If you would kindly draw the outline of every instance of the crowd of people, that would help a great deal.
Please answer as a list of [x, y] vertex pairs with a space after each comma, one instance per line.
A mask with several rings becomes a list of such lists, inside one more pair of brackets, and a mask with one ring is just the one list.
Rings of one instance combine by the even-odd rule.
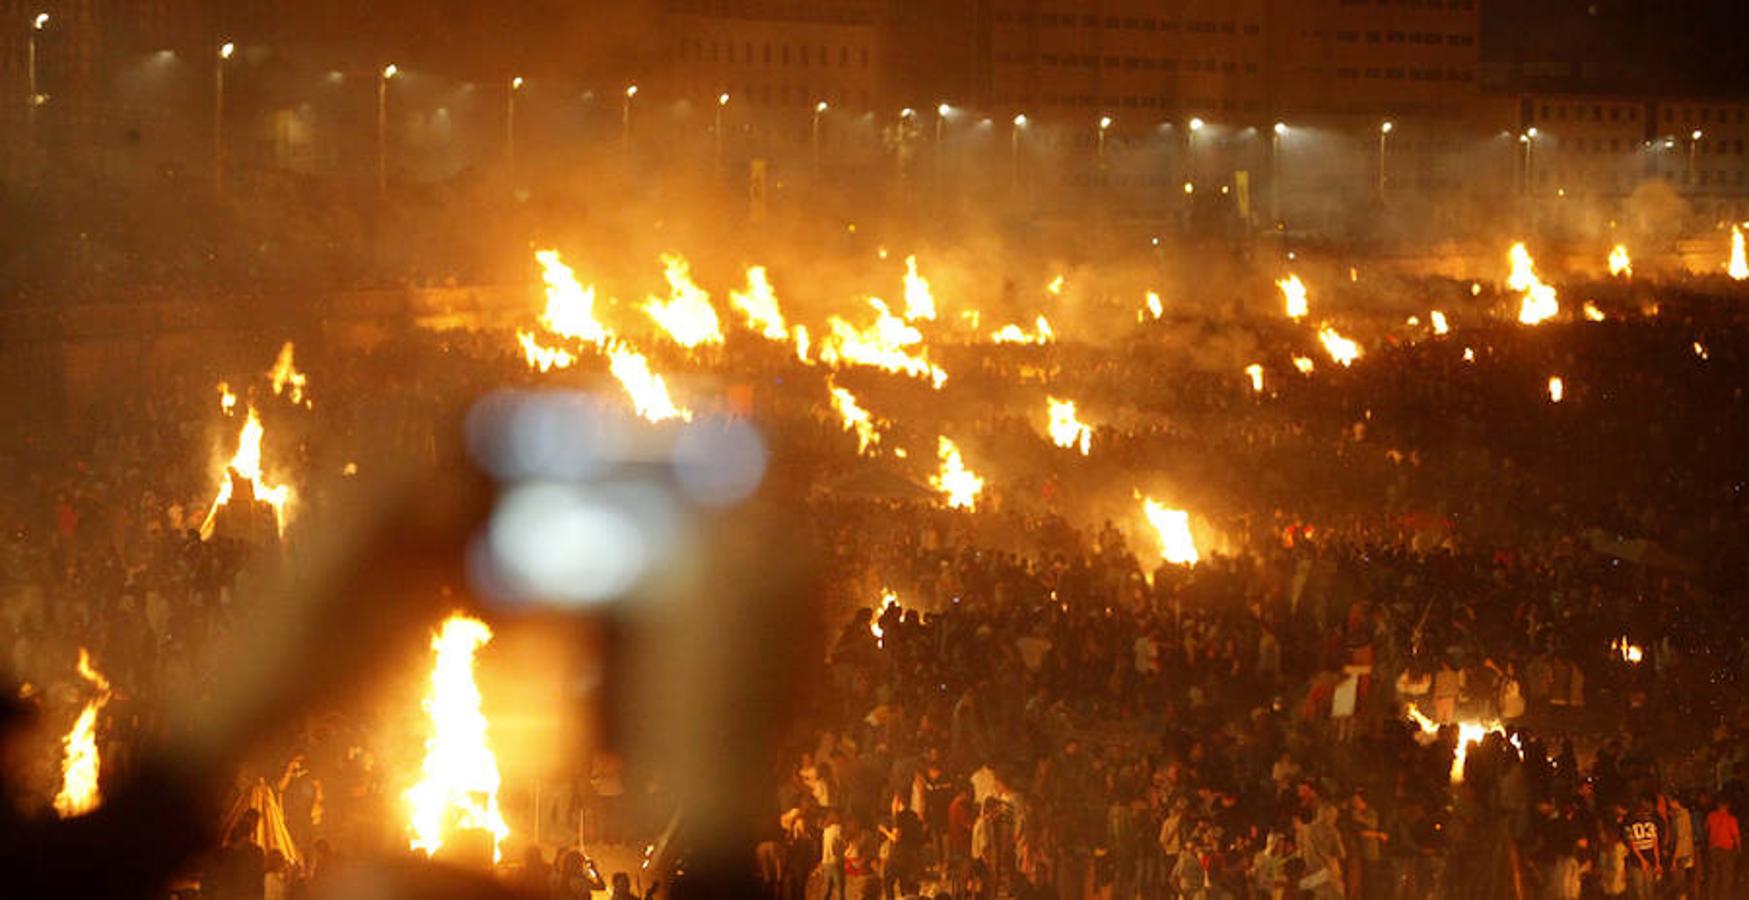
[[[1307, 334], [1254, 325], [1272, 368], [1262, 393], [1235, 372], [1196, 369], [1176, 352], [1193, 320], [1145, 324], [1118, 346], [964, 347], [943, 352], [955, 378], [944, 392], [886, 373], [841, 374], [886, 429], [884, 456], [862, 457], [826, 402], [820, 377], [781, 349], [738, 343], [708, 354], [650, 351], [678, 387], [726, 373], [757, 387], [748, 398], [694, 407], [749, 415], [765, 430], [783, 478], [812, 485], [804, 511], [817, 564], [833, 576], [819, 604], [843, 629], [819, 648], [819, 687], [797, 710], [773, 780], [769, 838], [752, 861], [776, 896], [1135, 897], [1736, 896], [1737, 818], [1748, 800], [1739, 603], [1744, 543], [1740, 323], [1715, 298], [1668, 298], [1659, 317], [1526, 328], [1495, 323], [1435, 340], [1384, 339], [1354, 366], [1295, 373], [1289, 355], [1320, 352]], [[296, 553], [301, 529], [321, 526], [351, 458], [427, 458], [447, 440], [454, 401], [505, 384], [539, 384], [503, 333], [408, 333], [365, 351], [299, 347], [316, 405], [297, 408], [233, 371], [191, 372], [171, 384], [125, 386], [62, 419], [17, 419], [1, 441], [0, 646], [43, 725], [5, 774], [24, 809], [45, 816], [60, 780], [61, 736], [89, 695], [72, 666], [83, 646], [116, 688], [98, 727], [105, 783], [125, 780], [139, 751], [163, 734], [162, 700], [222, 679], [213, 652], [251, 611], [261, 560]], [[342, 859], [407, 850], [395, 804], [403, 754], [378, 718], [348, 710], [287, 723], [237, 781], [239, 799], [266, 785], [285, 839], [237, 804], [228, 844], [189, 878], [208, 896], [295, 895]], [[571, 785], [553, 787], [547, 811], [570, 846], [516, 846], [513, 878], [556, 897], [609, 888], [582, 850], [603, 840], [640, 845], [668, 818], [620, 801], [656, 779], [580, 752]], [[208, 540], [199, 536], [239, 423], [220, 412], [211, 384], [227, 379], [263, 410], [267, 469], [299, 489], [283, 542], [240, 505]], [[1164, 564], [1133, 496], [1158, 491], [1195, 513], [1203, 557], [1195, 566]], [[975, 511], [942, 509], [926, 483], [936, 433], [951, 433], [988, 483]], [[1086, 458], [1043, 439], [1039, 381], [1077, 400], [1097, 430]], [[1569, 395], [1552, 404], [1543, 385], [1552, 370], [1566, 375]]]

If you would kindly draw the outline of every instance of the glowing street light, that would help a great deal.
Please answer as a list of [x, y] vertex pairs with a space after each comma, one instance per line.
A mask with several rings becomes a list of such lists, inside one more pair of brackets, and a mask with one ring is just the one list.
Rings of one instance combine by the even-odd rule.
[[1518, 138], [1524, 149], [1524, 179], [1523, 190], [1526, 195], [1532, 194], [1534, 182], [1534, 145], [1541, 134], [1536, 127], [1530, 127]]
[[1277, 121], [1272, 126], [1270, 165], [1271, 205], [1271, 221], [1278, 224], [1281, 220], [1280, 209], [1280, 185], [1281, 179], [1280, 166], [1281, 144], [1288, 131], [1288, 126], [1283, 122]]
[[1692, 187], [1696, 185], [1695, 173], [1697, 164], [1697, 153], [1700, 142], [1704, 135], [1702, 130], [1696, 129], [1691, 132], [1689, 145], [1688, 164], [1686, 183]]
[[1205, 127], [1206, 123], [1199, 117], [1192, 117], [1188, 123], [1189, 129], [1193, 132], [1199, 132]]
[[515, 124], [516, 102], [517, 95], [525, 82], [523, 76], [515, 75], [509, 81], [506, 96], [506, 159], [508, 172], [514, 177], [516, 162], [515, 140], [516, 134]]
[[1378, 192], [1381, 200], [1386, 192], [1387, 170], [1386, 158], [1388, 137], [1394, 131], [1394, 123], [1388, 120], [1380, 124], [1379, 135], [1378, 176]]
[[380, 196], [386, 196], [387, 182], [387, 107], [389, 82], [398, 75], [399, 71], [397, 64], [389, 63], [381, 70], [378, 83], [377, 135], [378, 153], [378, 179]]
[[1097, 158], [1102, 169], [1105, 164], [1105, 147], [1106, 135], [1114, 121], [1110, 115], [1102, 115], [1098, 121], [1098, 128], [1096, 134], [1096, 144]]
[[46, 27], [50, 20], [49, 13], [39, 12], [31, 19], [31, 28], [27, 37], [27, 127], [33, 153], [35, 146], [35, 127], [37, 108], [48, 99], [39, 91], [38, 76], [38, 36]]
[[1020, 140], [1021, 132], [1027, 125], [1030, 119], [1023, 113], [1018, 113], [1012, 118], [1011, 141], [1011, 163], [1013, 183], [1017, 186], [1020, 182]]
[[640, 90], [635, 83], [627, 86], [623, 92], [622, 113], [622, 150], [629, 156], [631, 148], [631, 124], [632, 102]]
[[718, 173], [721, 169], [723, 150], [723, 116], [730, 99], [730, 94], [725, 91], [718, 95], [716, 108], [714, 113], [713, 136], [714, 140], [713, 159], [713, 173]]
[[224, 161], [223, 120], [225, 107], [224, 98], [226, 64], [235, 53], [235, 43], [227, 40], [219, 46], [215, 66], [215, 96], [213, 140], [214, 194], [223, 194]]
[[944, 124], [951, 111], [950, 105], [945, 102], [939, 102], [936, 108], [937, 116], [935, 127], [935, 137], [938, 147], [943, 140], [944, 128]]

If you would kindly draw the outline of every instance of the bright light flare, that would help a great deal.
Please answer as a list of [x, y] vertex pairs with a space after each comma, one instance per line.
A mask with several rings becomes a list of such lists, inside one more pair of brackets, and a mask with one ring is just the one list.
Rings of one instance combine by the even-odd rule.
[[488, 724], [474, 670], [477, 651], [493, 638], [491, 629], [481, 621], [457, 613], [446, 620], [431, 642], [434, 658], [429, 690], [423, 705], [431, 726], [419, 782], [402, 795], [410, 810], [411, 848], [433, 855], [450, 839], [464, 832], [486, 832], [492, 837], [494, 863], [500, 859], [501, 845], [510, 833], [499, 806], [500, 775], [496, 759], [487, 741]]
[[1445, 314], [1441, 311], [1436, 309], [1431, 311], [1429, 316], [1432, 329], [1435, 335], [1444, 335], [1449, 333], [1450, 328]]
[[1303, 356], [1293, 356], [1292, 361], [1295, 368], [1303, 375], [1311, 375], [1315, 370], [1315, 362], [1312, 358]]
[[1610, 645], [1610, 649], [1616, 653], [1621, 660], [1630, 664], [1638, 664], [1643, 661], [1644, 651], [1642, 647], [1629, 641], [1626, 635], [1623, 635]]
[[1731, 230], [1731, 250], [1727, 273], [1731, 279], [1741, 281], [1749, 278], [1749, 254], [1746, 254], [1744, 236], [1739, 226], [1734, 223]]
[[1263, 366], [1259, 363], [1254, 363], [1247, 366], [1244, 371], [1249, 378], [1254, 393], [1262, 394], [1264, 387], [1264, 371]]
[[87, 648], [80, 647], [77, 667], [78, 674], [95, 688], [95, 693], [85, 704], [71, 729], [63, 739], [62, 784], [52, 803], [60, 818], [69, 818], [94, 811], [102, 801], [99, 783], [101, 759], [96, 740], [97, 718], [111, 696], [110, 684], [92, 665]]
[[1582, 306], [1582, 315], [1587, 321], [1596, 322], [1601, 322], [1607, 320], [1607, 316], [1593, 301], [1586, 301]]
[[936, 305], [928, 280], [919, 274], [915, 255], [908, 255], [905, 260], [906, 271], [903, 279], [905, 308], [904, 317], [908, 321], [925, 320], [934, 321], [937, 316]]
[[1145, 294], [1144, 308], [1138, 312], [1138, 321], [1144, 321], [1148, 319], [1158, 320], [1162, 318], [1164, 311], [1162, 299], [1159, 293], [1148, 290]]
[[1079, 421], [1077, 415], [1077, 406], [1074, 401], [1047, 397], [1049, 421], [1048, 432], [1054, 446], [1067, 449], [1077, 449], [1081, 456], [1087, 456], [1090, 451], [1090, 443], [1093, 433], [1091, 427]]
[[1564, 398], [1564, 379], [1560, 376], [1550, 376], [1547, 383], [1548, 393], [1551, 402], [1557, 404], [1562, 402]]

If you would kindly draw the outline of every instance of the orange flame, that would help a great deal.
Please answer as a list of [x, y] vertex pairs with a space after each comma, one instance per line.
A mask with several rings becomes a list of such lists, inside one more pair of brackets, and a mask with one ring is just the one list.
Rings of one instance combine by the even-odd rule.
[[1015, 324], [1009, 324], [991, 335], [991, 340], [995, 343], [1001, 344], [1005, 343], [1032, 344], [1042, 345], [1051, 342], [1054, 338], [1054, 332], [1046, 318], [1041, 315], [1036, 318], [1034, 331], [1030, 334]]
[[1285, 316], [1296, 321], [1305, 317], [1309, 313], [1308, 293], [1304, 284], [1296, 274], [1290, 274], [1286, 279], [1278, 280], [1276, 284], [1283, 294]]
[[247, 409], [247, 418], [239, 434], [237, 450], [228, 462], [217, 493], [199, 532], [202, 541], [211, 539], [216, 526], [218, 512], [232, 499], [233, 487], [232, 473], [251, 484], [253, 501], [267, 503], [274, 511], [278, 535], [283, 537], [293, 493], [289, 485], [268, 483], [263, 472], [261, 444], [265, 431], [254, 406]]
[[867, 454], [872, 446], [877, 445], [881, 439], [881, 434], [875, 425], [871, 414], [859, 404], [856, 397], [848, 390], [838, 386], [829, 380], [828, 385], [834, 410], [838, 413], [843, 423], [843, 430], [854, 431], [858, 438], [858, 454]]
[[1151, 498], [1143, 497], [1143, 513], [1155, 531], [1161, 546], [1161, 558], [1168, 563], [1194, 566], [1201, 560], [1190, 529], [1189, 513], [1185, 510], [1168, 508]]
[[744, 315], [747, 326], [769, 340], [782, 342], [789, 340], [790, 335], [778, 304], [774, 289], [769, 280], [766, 268], [762, 266], [752, 266], [747, 270], [748, 288], [745, 292], [731, 290], [729, 295], [732, 306]]
[[101, 804], [99, 781], [101, 759], [96, 740], [97, 716], [111, 697], [110, 683], [92, 666], [87, 649], [80, 647], [77, 672], [96, 689], [94, 696], [85, 704], [69, 733], [63, 739], [62, 785], [52, 803], [60, 818], [69, 818], [91, 812]]
[[1321, 327], [1318, 336], [1325, 349], [1334, 361], [1345, 367], [1350, 367], [1363, 353], [1358, 343], [1342, 335], [1327, 325]]
[[1508, 282], [1510, 288], [1524, 293], [1518, 318], [1522, 324], [1535, 325], [1553, 317], [1560, 312], [1555, 288], [1542, 282], [1535, 273], [1533, 261], [1524, 243], [1519, 241], [1510, 248], [1509, 255], [1512, 267]]
[[876, 321], [866, 329], [858, 329], [843, 318], [834, 315], [828, 319], [829, 333], [821, 340], [818, 350], [818, 360], [829, 365], [850, 364], [868, 366], [915, 377], [927, 377], [938, 390], [947, 379], [947, 373], [929, 361], [924, 353], [913, 353], [910, 348], [917, 347], [923, 343], [922, 333], [902, 319], [893, 315], [885, 303], [877, 298], [869, 298], [868, 303], [876, 311]]
[[1093, 433], [1091, 428], [1077, 419], [1077, 404], [1073, 401], [1047, 397], [1049, 420], [1048, 432], [1052, 441], [1057, 447], [1068, 449], [1078, 449], [1080, 455], [1087, 456], [1090, 450], [1090, 443]]
[[915, 255], [910, 255], [905, 259], [906, 269], [904, 283], [905, 319], [913, 321], [920, 319], [927, 320], [936, 320], [936, 307], [929, 282], [918, 273]]
[[293, 404], [302, 405], [308, 408], [313, 406], [313, 401], [307, 401], [304, 394], [307, 384], [307, 376], [296, 369], [293, 361], [294, 347], [293, 342], [287, 341], [280, 350], [273, 367], [268, 374], [271, 380], [273, 392], [278, 397], [283, 391]]
[[546, 306], [540, 320], [545, 327], [557, 335], [589, 343], [601, 344], [607, 340], [612, 332], [594, 316], [595, 290], [593, 286], [586, 287], [580, 284], [573, 269], [565, 263], [557, 249], [538, 250], [535, 255], [542, 268], [542, 277], [545, 284]]
[[426, 745], [420, 780], [402, 795], [410, 810], [411, 848], [433, 854], [459, 832], [486, 832], [492, 836], [494, 862], [499, 861], [502, 843], [510, 833], [500, 810], [498, 796], [501, 779], [496, 759], [487, 742], [488, 722], [482, 710], [482, 697], [474, 676], [475, 654], [493, 637], [490, 628], [481, 621], [456, 613], [446, 620], [431, 642], [434, 658], [429, 691], [422, 704], [432, 727]]
[[966, 467], [958, 447], [946, 435], [938, 438], [938, 455], [941, 461], [940, 473], [930, 475], [930, 485], [943, 494], [949, 508], [963, 508], [969, 511], [975, 510], [976, 500], [984, 486], [985, 480]]

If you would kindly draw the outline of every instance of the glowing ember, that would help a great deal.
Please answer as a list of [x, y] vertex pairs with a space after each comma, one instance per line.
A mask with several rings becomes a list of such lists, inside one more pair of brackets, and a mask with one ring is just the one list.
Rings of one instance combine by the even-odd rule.
[[872, 447], [880, 442], [881, 436], [873, 421], [871, 414], [860, 405], [854, 395], [848, 390], [828, 381], [828, 387], [831, 394], [833, 408], [839, 414], [845, 431], [855, 431], [859, 443], [858, 448], [859, 454], [867, 454]]
[[1341, 335], [1329, 326], [1321, 326], [1318, 336], [1325, 349], [1334, 361], [1345, 367], [1350, 366], [1363, 354], [1358, 343]]
[[880, 624], [880, 620], [889, 608], [901, 607], [896, 593], [888, 588], [883, 588], [880, 605], [874, 609], [869, 624], [871, 634], [875, 637], [878, 647], [884, 647], [884, 630]]
[[1430, 321], [1433, 332], [1437, 335], [1444, 335], [1448, 333], [1450, 329], [1445, 314], [1439, 310], [1432, 310], [1430, 313]]
[[482, 711], [482, 698], [474, 676], [475, 655], [493, 636], [488, 625], [457, 613], [446, 620], [431, 642], [434, 658], [429, 691], [422, 705], [431, 723], [431, 735], [426, 741], [420, 781], [402, 795], [410, 810], [411, 848], [434, 855], [446, 841], [461, 832], [486, 832], [492, 836], [494, 863], [499, 860], [501, 843], [510, 833], [498, 806], [500, 775], [495, 757], [487, 742], [488, 721]]
[[1591, 301], [1586, 301], [1582, 307], [1582, 314], [1587, 321], [1598, 322], [1605, 321], [1607, 317], [1605, 313]]
[[983, 489], [985, 480], [966, 467], [957, 446], [947, 436], [940, 436], [938, 442], [938, 455], [941, 461], [940, 472], [929, 477], [930, 485], [943, 494], [950, 508], [963, 508], [969, 511], [975, 510], [976, 499]]
[[218, 392], [220, 395], [220, 406], [223, 412], [227, 415], [233, 415], [238, 398], [229, 388], [227, 382], [220, 382], [217, 387]]
[[913, 321], [920, 319], [932, 320], [936, 318], [935, 301], [931, 292], [929, 282], [918, 273], [915, 254], [905, 258], [906, 272], [904, 278], [905, 319]]
[[1063, 400], [1053, 397], [1047, 397], [1049, 420], [1048, 433], [1054, 445], [1064, 449], [1077, 448], [1083, 457], [1089, 454], [1092, 429], [1078, 420], [1076, 402], [1069, 400]]
[[1732, 279], [1741, 281], [1749, 278], [1749, 254], [1746, 254], [1744, 236], [1740, 228], [1736, 223], [1732, 227], [1730, 260], [1727, 269], [1728, 274]]
[[1564, 397], [1564, 380], [1559, 376], [1550, 376], [1548, 380], [1548, 394], [1552, 403], [1561, 403]]
[[1691, 343], [1691, 348], [1696, 356], [1705, 361], [1710, 358], [1707, 348], [1699, 340]]
[[1244, 370], [1250, 380], [1254, 393], [1262, 393], [1263, 389], [1263, 366], [1258, 363], [1254, 363], [1247, 366]]
[[1308, 357], [1300, 356], [1292, 356], [1292, 362], [1296, 369], [1303, 374], [1310, 375], [1315, 369], [1315, 364], [1314, 360]]
[[867, 301], [877, 314], [876, 322], [866, 329], [859, 329], [840, 317], [833, 316], [828, 320], [829, 333], [823, 337], [817, 351], [819, 360], [829, 365], [850, 364], [868, 366], [915, 377], [927, 377], [938, 390], [946, 380], [947, 374], [921, 354], [913, 354], [908, 348], [919, 346], [923, 339], [921, 333], [902, 319], [893, 315], [885, 303], [875, 297]]
[[661, 257], [665, 267], [664, 276], [670, 288], [669, 297], [666, 301], [653, 297], [648, 298], [643, 310], [678, 344], [689, 350], [704, 344], [722, 344], [724, 339], [715, 310], [709, 301], [709, 295], [692, 281], [688, 261], [678, 254], [665, 254]]
[[611, 373], [622, 385], [631, 399], [637, 415], [653, 423], [674, 419], [690, 421], [692, 417], [691, 411], [676, 405], [671, 398], [664, 379], [651, 371], [647, 359], [627, 345], [621, 344], [608, 348]]
[[1609, 252], [1608, 265], [1609, 274], [1613, 277], [1631, 277], [1632, 273], [1631, 259], [1625, 245], [1618, 244]]
[[1156, 320], [1160, 319], [1164, 312], [1162, 299], [1158, 293], [1153, 291], [1147, 291], [1145, 295], [1144, 309], [1138, 312], [1138, 321], [1145, 321], [1144, 316]]
[[1637, 664], [1643, 661], [1644, 652], [1641, 646], [1630, 643], [1627, 637], [1623, 635], [1610, 645], [1610, 649], [1616, 653], [1622, 661], [1632, 664]]
[[790, 336], [765, 267], [753, 266], [747, 270], [748, 288], [745, 292], [730, 290], [730, 305], [743, 313], [747, 326], [769, 340], [778, 341], [788, 341]]
[[541, 346], [534, 334], [518, 329], [517, 339], [524, 352], [525, 359], [529, 367], [544, 373], [554, 369], [565, 369], [575, 364], [577, 358], [566, 349]]
[[1047, 319], [1043, 315], [1036, 317], [1034, 332], [1028, 333], [1015, 324], [1009, 324], [991, 335], [991, 339], [994, 343], [1045, 344], [1054, 339], [1054, 333]]
[[267, 482], [263, 473], [261, 444], [265, 430], [255, 409], [251, 406], [239, 435], [237, 449], [228, 462], [217, 493], [199, 532], [202, 541], [208, 540], [213, 536], [219, 511], [232, 499], [235, 484], [239, 479], [250, 486], [253, 501], [269, 504], [274, 512], [278, 534], [283, 537], [293, 490], [286, 484], [274, 485]]
[[601, 344], [609, 337], [610, 332], [594, 315], [595, 291], [593, 286], [585, 287], [578, 282], [574, 270], [564, 263], [557, 249], [539, 250], [535, 255], [542, 268], [542, 277], [546, 287], [546, 307], [541, 317], [541, 323], [555, 334], [585, 342]]
[[1168, 508], [1151, 498], [1143, 498], [1143, 512], [1155, 531], [1161, 546], [1161, 558], [1168, 563], [1193, 566], [1201, 560], [1190, 530], [1189, 514], [1186, 510]]
[[296, 370], [293, 359], [294, 346], [289, 340], [282, 347], [269, 374], [273, 391], [276, 396], [284, 394], [293, 404], [311, 407], [314, 402], [305, 398], [307, 379], [305, 374]]
[[1513, 245], [1509, 252], [1512, 269], [1507, 284], [1512, 290], [1524, 292], [1518, 319], [1522, 324], [1536, 325], [1558, 314], [1559, 310], [1555, 288], [1540, 281], [1534, 270], [1534, 263], [1524, 243], [1520, 242]]
[[62, 786], [53, 801], [54, 810], [62, 819], [87, 813], [97, 808], [102, 801], [99, 785], [101, 761], [96, 739], [97, 717], [111, 696], [109, 683], [91, 664], [88, 652], [83, 646], [79, 651], [77, 667], [79, 675], [95, 688], [95, 694], [84, 706], [70, 731], [63, 739]]
[[1284, 297], [1284, 311], [1287, 317], [1296, 321], [1306, 316], [1309, 311], [1308, 295], [1305, 285], [1297, 275], [1291, 274], [1286, 278], [1276, 282]]

